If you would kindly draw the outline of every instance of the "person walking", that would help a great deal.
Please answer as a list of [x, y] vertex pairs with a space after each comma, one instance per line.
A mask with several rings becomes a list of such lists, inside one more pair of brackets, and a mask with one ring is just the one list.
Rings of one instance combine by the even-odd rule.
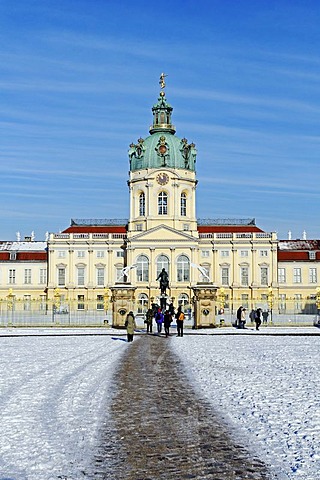
[[244, 308], [242, 308], [241, 315], [240, 324], [239, 328], [242, 329], [246, 328], [245, 327], [246, 319], [246, 309]]
[[266, 324], [267, 324], [269, 314], [267, 310], [264, 310], [262, 313], [263, 323]]
[[180, 305], [177, 310], [176, 317], [176, 318], [178, 337], [183, 337], [183, 324], [185, 316], [183, 312], [182, 313], [182, 308]]
[[146, 313], [146, 319], [147, 333], [152, 333], [152, 327], [153, 319], [154, 317], [152, 308], [149, 308]]
[[241, 304], [238, 309], [236, 315], [236, 328], [241, 328], [241, 315], [243, 308]]
[[127, 340], [128, 342], [132, 342], [133, 341], [134, 331], [135, 327], [136, 329], [136, 324], [134, 315], [132, 311], [130, 311], [126, 317], [125, 326], [127, 330]]
[[164, 316], [160, 308], [159, 308], [156, 314], [155, 319], [155, 320], [157, 324], [157, 330], [158, 334], [160, 334], [162, 330], [162, 326], [164, 318]]
[[262, 311], [261, 308], [258, 308], [255, 313], [255, 318], [256, 330], [258, 331], [261, 324], [262, 323], [261, 316]]
[[166, 337], [168, 337], [170, 333], [170, 327], [172, 320], [172, 316], [168, 309], [166, 310], [164, 314], [164, 325], [165, 333]]

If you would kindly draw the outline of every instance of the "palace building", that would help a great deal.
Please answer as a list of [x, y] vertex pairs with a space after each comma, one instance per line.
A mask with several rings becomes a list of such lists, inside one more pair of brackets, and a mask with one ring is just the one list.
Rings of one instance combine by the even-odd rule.
[[[259, 307], [279, 315], [307, 313], [316, 313], [320, 302], [318, 275], [320, 256], [320, 241], [278, 240], [275, 232], [266, 232], [257, 226], [254, 219], [198, 219], [196, 212], [196, 197], [198, 186], [196, 174], [197, 150], [194, 142], [177, 136], [172, 120], [173, 109], [166, 99], [164, 77], [162, 76], [159, 98], [152, 108], [153, 122], [146, 137], [141, 137], [129, 146], [129, 176], [127, 181], [130, 201], [128, 219], [73, 219], [69, 227], [60, 233], [50, 233], [47, 243], [39, 242], [15, 242], [15, 246], [2, 245], [0, 249], [0, 292], [3, 303], [11, 295], [30, 301], [43, 302], [46, 295], [48, 307], [58, 314], [74, 312], [90, 316], [95, 324], [103, 321], [119, 289], [127, 292], [136, 314], [143, 314], [152, 303], [161, 303], [158, 276], [163, 268], [169, 273], [169, 285], [166, 301], [182, 306], [187, 313], [193, 311], [197, 292], [206, 287], [213, 293], [215, 308], [209, 323], [214, 324], [222, 310], [231, 320], [237, 308], [242, 305], [250, 309]], [[30, 253], [21, 255], [23, 249]], [[21, 264], [14, 264], [21, 258]]]

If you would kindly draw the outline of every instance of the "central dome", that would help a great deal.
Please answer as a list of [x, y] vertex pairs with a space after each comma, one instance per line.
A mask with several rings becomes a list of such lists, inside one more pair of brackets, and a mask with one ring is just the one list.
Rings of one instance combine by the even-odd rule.
[[175, 128], [171, 122], [172, 107], [167, 103], [164, 92], [161, 92], [157, 103], [152, 107], [153, 117], [153, 124], [150, 129], [150, 135], [146, 139], [138, 138], [138, 144], [131, 144], [129, 149], [130, 171], [153, 168], [169, 167], [179, 169], [195, 170], [196, 154], [195, 143], [188, 144], [187, 138], [180, 139], [175, 136]]

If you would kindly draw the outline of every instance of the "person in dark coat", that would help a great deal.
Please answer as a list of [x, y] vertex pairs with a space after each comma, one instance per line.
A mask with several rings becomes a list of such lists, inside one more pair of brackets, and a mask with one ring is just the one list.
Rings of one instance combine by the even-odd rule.
[[164, 324], [165, 334], [167, 338], [169, 335], [170, 326], [172, 321], [172, 316], [168, 309], [166, 310], [164, 314]]
[[241, 315], [243, 308], [244, 307], [240, 306], [237, 311], [236, 316], [236, 326], [237, 328], [241, 328]]
[[267, 324], [269, 314], [267, 310], [264, 310], [262, 313], [263, 323]]
[[136, 324], [134, 315], [132, 311], [130, 311], [127, 316], [126, 319], [125, 324], [127, 331], [127, 338], [128, 342], [132, 342], [133, 341], [134, 331], [135, 327], [136, 329]]
[[176, 317], [175, 315], [177, 326], [178, 337], [183, 337], [183, 325], [184, 319], [185, 317], [183, 311], [182, 313], [182, 308], [180, 305], [177, 310]]
[[255, 313], [255, 318], [256, 330], [259, 330], [259, 328], [262, 322], [261, 317], [262, 312], [261, 308], [258, 308]]

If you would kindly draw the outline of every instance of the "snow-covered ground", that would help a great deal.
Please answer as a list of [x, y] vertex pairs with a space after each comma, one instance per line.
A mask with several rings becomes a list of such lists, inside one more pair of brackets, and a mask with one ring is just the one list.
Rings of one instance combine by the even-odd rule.
[[[125, 341], [125, 332], [103, 329], [0, 329], [0, 480], [81, 480], [85, 471], [89, 479], [92, 459], [99, 442], [99, 430], [104, 428], [113, 389], [111, 378], [123, 352], [130, 347]], [[183, 338], [172, 337], [170, 344], [182, 359], [199, 394], [209, 399], [225, 419], [233, 425], [235, 433], [269, 465], [273, 465], [278, 479], [320, 480], [320, 377], [318, 363], [320, 330], [315, 328], [285, 329], [266, 327], [259, 336], [253, 329], [242, 331], [229, 328], [195, 331], [189, 330]], [[318, 336], [290, 336], [290, 334], [301, 335], [315, 334]]]
[[[254, 452], [271, 466], [279, 479], [320, 480], [320, 404], [319, 337], [257, 335], [253, 332], [249, 335], [240, 335], [223, 336], [219, 335], [203, 336], [190, 335], [183, 338], [174, 338], [171, 344], [184, 363], [192, 381], [199, 393], [210, 401], [229, 424], [233, 425], [235, 434]], [[306, 333], [306, 330], [296, 329], [287, 333]], [[281, 329], [270, 329], [269, 333], [281, 333]]]
[[87, 472], [98, 441], [99, 428], [106, 419], [108, 405], [110, 401], [111, 388], [110, 381], [116, 365], [127, 344], [119, 338], [114, 340], [112, 336], [52, 336], [53, 330], [49, 337], [0, 337], [0, 480], [45, 480], [70, 479], [79, 480], [84, 477], [82, 471]]

